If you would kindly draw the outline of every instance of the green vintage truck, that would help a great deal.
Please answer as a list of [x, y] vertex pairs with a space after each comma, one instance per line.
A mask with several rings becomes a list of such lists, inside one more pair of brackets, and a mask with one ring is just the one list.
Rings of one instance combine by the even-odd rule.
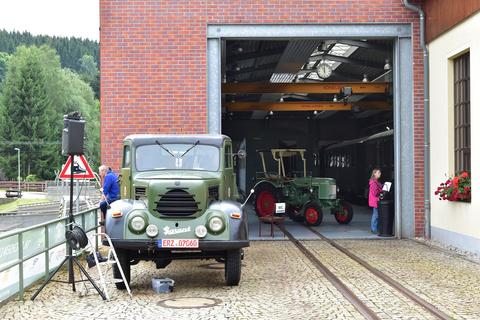
[[[237, 200], [237, 190], [233, 165], [232, 141], [229, 137], [222, 135], [130, 135], [124, 139], [121, 175], [121, 199], [112, 203], [106, 217], [105, 228], [116, 250], [119, 261], [129, 283], [131, 278], [131, 266], [142, 260], [153, 261], [157, 268], [165, 268], [173, 259], [214, 259], [225, 262], [225, 280], [227, 285], [238, 285], [241, 273], [242, 248], [249, 246], [247, 216], [246, 211]], [[114, 265], [114, 278], [120, 278], [119, 268]], [[117, 288], [124, 289], [125, 285], [119, 281]]]

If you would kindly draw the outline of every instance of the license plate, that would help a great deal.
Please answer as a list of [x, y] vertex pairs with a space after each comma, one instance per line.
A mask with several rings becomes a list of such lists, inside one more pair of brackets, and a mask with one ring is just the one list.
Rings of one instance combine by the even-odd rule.
[[197, 239], [160, 239], [162, 240], [158, 240], [158, 247], [161, 248], [198, 248], [199, 246], [199, 240]]

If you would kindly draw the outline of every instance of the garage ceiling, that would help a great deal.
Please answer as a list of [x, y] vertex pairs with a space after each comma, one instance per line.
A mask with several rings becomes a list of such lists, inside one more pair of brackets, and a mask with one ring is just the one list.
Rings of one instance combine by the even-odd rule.
[[[380, 81], [378, 82], [391, 82], [391, 71], [384, 68], [387, 63], [391, 66], [393, 46], [390, 40], [326, 40], [294, 39], [289, 41], [257, 40], [230, 40], [225, 43], [225, 59], [223, 69], [223, 78], [226, 85], [258, 82], [269, 83], [312, 83], [335, 82], [362, 82], [365, 77], [368, 82]], [[224, 107], [229, 106], [231, 110], [224, 109], [229, 113], [234, 112], [233, 104], [237, 103], [255, 102], [263, 106], [271, 103], [278, 107], [278, 103], [299, 102], [318, 102], [323, 104], [343, 99], [341, 94], [324, 93], [294, 92], [273, 93], [269, 92], [248, 93], [232, 92], [224, 94]], [[391, 101], [391, 90], [383, 94], [354, 94], [348, 97], [348, 103], [362, 102], [365, 106], [370, 101]], [[317, 73], [317, 66], [322, 62], [332, 67], [332, 75], [326, 79], [322, 79]], [[266, 107], [258, 108], [253, 107], [248, 116], [253, 119], [260, 119], [268, 117]], [[319, 109], [312, 118], [326, 118], [338, 111], [333, 110]], [[357, 112], [358, 117], [368, 117], [382, 111], [375, 109]]]

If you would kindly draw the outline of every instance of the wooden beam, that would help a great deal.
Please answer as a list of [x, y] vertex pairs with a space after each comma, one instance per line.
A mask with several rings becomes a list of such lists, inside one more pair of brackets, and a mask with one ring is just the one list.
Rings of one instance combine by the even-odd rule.
[[222, 93], [226, 94], [237, 93], [313, 93], [338, 94], [343, 87], [351, 87], [353, 94], [382, 94], [387, 92], [390, 84], [387, 82], [335, 82], [307, 83], [279, 83], [252, 82], [248, 83], [228, 83], [222, 84]]
[[293, 102], [242, 102], [226, 103], [225, 106], [229, 112], [254, 111], [254, 110], [267, 111], [275, 111], [279, 112], [286, 111], [321, 111], [325, 110], [330, 111], [349, 111], [353, 108], [359, 108], [359, 111], [372, 109], [377, 110], [391, 110], [391, 104], [387, 101], [373, 101], [369, 102], [365, 101], [345, 104], [344, 102], [314, 102], [297, 101]]

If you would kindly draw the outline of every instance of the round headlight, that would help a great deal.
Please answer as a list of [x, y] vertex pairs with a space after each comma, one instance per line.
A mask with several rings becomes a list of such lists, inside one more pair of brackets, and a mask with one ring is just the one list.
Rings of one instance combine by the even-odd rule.
[[147, 236], [152, 237], [152, 238], [157, 236], [159, 231], [157, 226], [152, 224], [151, 224], [147, 226], [146, 231]]
[[195, 233], [198, 238], [204, 238], [207, 234], [207, 228], [203, 225], [198, 225], [195, 229]]
[[217, 232], [221, 231], [224, 226], [223, 220], [221, 218], [217, 217], [212, 217], [209, 221], [209, 229], [213, 232]]
[[131, 226], [133, 230], [138, 232], [143, 231], [146, 225], [146, 222], [144, 218], [140, 216], [135, 216], [131, 221]]

